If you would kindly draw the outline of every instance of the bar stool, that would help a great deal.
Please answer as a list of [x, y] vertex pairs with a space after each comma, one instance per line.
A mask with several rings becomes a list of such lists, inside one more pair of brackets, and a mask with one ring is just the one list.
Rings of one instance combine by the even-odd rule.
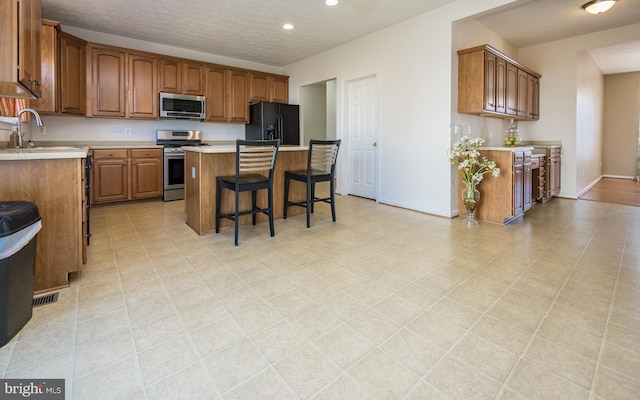
[[[298, 206], [306, 208], [306, 216], [307, 228], [310, 228], [310, 215], [314, 210], [314, 203], [319, 202], [330, 203], [333, 222], [336, 221], [334, 198], [334, 181], [335, 165], [337, 160], [337, 156], [341, 140], [310, 140], [307, 170], [285, 171], [285, 182], [284, 217], [286, 220], [287, 214], [287, 210], [289, 206]], [[306, 194], [304, 202], [296, 202], [288, 200], [290, 179], [306, 183]], [[325, 181], [330, 181], [330, 192], [329, 197], [323, 198], [319, 198], [315, 196], [315, 183]]]
[[[234, 221], [234, 245], [238, 246], [238, 231], [239, 217], [245, 215], [252, 215], [252, 224], [256, 225], [256, 213], [264, 213], [269, 217], [270, 236], [274, 237], [273, 208], [273, 173], [280, 140], [249, 141], [245, 140], [236, 140], [236, 174], [232, 176], [216, 176], [216, 201], [215, 232], [219, 233], [220, 218], [226, 218]], [[224, 188], [235, 191], [235, 205], [233, 213], [221, 213], [221, 206], [222, 192]], [[239, 211], [239, 197], [241, 192], [251, 191], [252, 206], [250, 210]], [[266, 208], [257, 208], [257, 190], [268, 190], [268, 204]]]

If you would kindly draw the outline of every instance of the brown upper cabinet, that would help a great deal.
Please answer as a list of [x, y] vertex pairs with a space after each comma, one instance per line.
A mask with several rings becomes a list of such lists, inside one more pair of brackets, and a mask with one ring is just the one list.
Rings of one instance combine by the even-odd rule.
[[206, 66], [206, 87], [207, 109], [206, 121], [219, 122], [224, 122], [247, 123], [249, 120], [249, 72], [244, 70], [231, 68], [214, 64]]
[[195, 95], [201, 96], [205, 95], [205, 69], [203, 64], [195, 62], [190, 62], [185, 60], [166, 58], [161, 58], [159, 64], [159, 91], [171, 93]]
[[156, 119], [159, 113], [158, 108], [158, 81], [157, 77], [158, 65], [157, 58], [143, 54], [133, 53], [127, 53], [128, 75], [128, 117], [144, 119]]
[[36, 101], [31, 102], [32, 107], [41, 113], [49, 114], [56, 113], [86, 115], [86, 41], [60, 31], [58, 22], [43, 19], [41, 28], [42, 44], [42, 59], [41, 63], [42, 79], [41, 85], [42, 89], [41, 97]]
[[262, 72], [250, 71], [250, 101], [253, 102], [265, 101], [288, 104], [288, 77], [286, 76], [264, 73]]
[[244, 70], [229, 68], [227, 68], [227, 92], [228, 90], [226, 121], [230, 122], [247, 123], [249, 120], [249, 72]]
[[87, 42], [72, 35], [60, 31], [59, 38], [59, 93], [60, 103], [59, 112], [67, 114], [86, 115], [86, 46]]
[[206, 82], [206, 117], [206, 121], [219, 122], [227, 122], [227, 100], [228, 96], [227, 89], [227, 70], [224, 66], [208, 65], [205, 70]]
[[88, 79], [91, 83], [87, 85], [89, 91], [88, 96], [88, 116], [113, 117], [126, 117], [126, 54], [123, 49], [91, 45], [90, 48], [90, 62], [88, 63], [87, 70]]
[[[44, 20], [42, 44], [45, 50], [42, 65], [46, 72], [46, 87], [43, 99], [35, 104], [36, 109], [45, 113], [64, 113], [100, 117], [148, 119], [158, 119], [159, 92], [163, 92], [207, 96], [206, 121], [241, 123], [247, 123], [249, 119], [249, 101], [267, 101], [288, 103], [288, 76], [279, 75], [213, 64], [95, 43], [90, 43], [61, 31], [57, 22]], [[0, 55], [4, 53], [5, 48], [0, 48]]]
[[113, 117], [126, 117], [142, 119], [158, 119], [158, 60], [153, 54], [131, 51], [116, 47], [96, 45], [89, 45], [91, 56], [87, 68], [87, 74], [90, 84], [88, 90], [88, 104], [90, 112], [86, 112], [88, 116]]
[[10, 97], [34, 99], [40, 98], [41, 90], [41, 0], [22, 0], [18, 2], [14, 0], [0, 0], [0, 97]]
[[522, 65], [488, 45], [484, 45], [458, 51], [458, 112], [486, 116], [502, 118], [512, 118], [522, 120], [537, 120], [539, 116], [539, 81], [541, 75]]
[[31, 101], [30, 106], [41, 113], [56, 113], [58, 109], [59, 84], [58, 79], [58, 35], [60, 27], [58, 22], [44, 19], [42, 19], [41, 32], [41, 96], [36, 100]]

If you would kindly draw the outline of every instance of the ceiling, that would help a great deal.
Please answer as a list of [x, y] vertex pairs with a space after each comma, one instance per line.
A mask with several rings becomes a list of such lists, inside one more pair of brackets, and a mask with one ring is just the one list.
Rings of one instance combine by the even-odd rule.
[[[493, 11], [485, 15], [478, 16], [477, 20], [499, 35], [512, 43], [518, 48], [534, 45], [633, 24], [640, 22], [640, 0], [619, 0], [615, 6], [606, 13], [598, 15], [590, 15], [580, 7], [589, 0], [524, 0]], [[640, 71], [640, 41], [603, 48], [594, 49], [590, 51], [604, 75], [609, 74], [636, 71]]]
[[[337, 6], [329, 7], [321, 0], [188, 0], [177, 2], [173, 0], [42, 0], [42, 17], [58, 21], [65, 25], [250, 61], [276, 66], [284, 66], [449, 3], [455, 0], [342, 0]], [[523, 47], [640, 22], [640, 0], [622, 0], [609, 12], [597, 16], [589, 15], [580, 8], [584, 0], [522, 0], [478, 17], [479, 21], [518, 47]], [[640, 70], [640, 42], [592, 52], [599, 65], [612, 73]], [[287, 22], [294, 24], [294, 30], [286, 31], [281, 26]], [[625, 70], [621, 72], [617, 60], [624, 59]]]

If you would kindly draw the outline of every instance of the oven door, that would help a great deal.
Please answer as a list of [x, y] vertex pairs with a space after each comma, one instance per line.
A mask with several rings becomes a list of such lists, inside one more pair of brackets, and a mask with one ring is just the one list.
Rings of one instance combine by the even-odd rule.
[[164, 190], [184, 189], [184, 153], [164, 153]]

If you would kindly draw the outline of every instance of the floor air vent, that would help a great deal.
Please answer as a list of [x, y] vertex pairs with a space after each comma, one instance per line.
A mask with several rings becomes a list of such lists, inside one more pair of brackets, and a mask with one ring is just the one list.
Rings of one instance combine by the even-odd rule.
[[57, 301], [58, 297], [58, 292], [54, 293], [35, 298], [33, 298], [32, 305], [32, 307], [36, 307], [54, 303]]

